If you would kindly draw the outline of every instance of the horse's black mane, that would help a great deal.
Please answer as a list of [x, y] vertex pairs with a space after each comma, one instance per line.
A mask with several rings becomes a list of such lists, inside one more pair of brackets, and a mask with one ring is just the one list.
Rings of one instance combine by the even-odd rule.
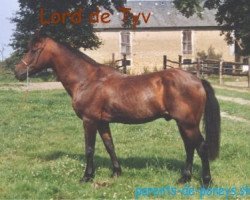
[[42, 39], [49, 38], [55, 41], [59, 44], [61, 45], [71, 52], [75, 55], [81, 58], [82, 58], [88, 62], [96, 66], [97, 65], [101, 65], [101, 64], [97, 62], [93, 59], [82, 52], [78, 49], [74, 48], [67, 43], [59, 42], [53, 39], [52, 38], [45, 35], [43, 36], [36, 36], [31, 39], [29, 43], [29, 48], [31, 48], [33, 46]]

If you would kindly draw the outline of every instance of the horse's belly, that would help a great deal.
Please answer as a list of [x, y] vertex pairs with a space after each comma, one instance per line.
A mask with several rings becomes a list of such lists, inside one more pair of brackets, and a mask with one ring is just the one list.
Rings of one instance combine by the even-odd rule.
[[115, 106], [111, 108], [108, 109], [107, 115], [111, 116], [110, 117], [110, 121], [114, 122], [127, 123], [132, 124], [143, 123], [151, 121], [161, 117], [163, 117], [164, 113], [165, 113], [164, 109], [159, 107], [160, 106], [153, 106], [148, 104], [142, 103], [137, 105], [123, 106]]
[[148, 122], [150, 122], [161, 117], [161, 116], [144, 117], [142, 118], [131, 118], [130, 116], [126, 117], [127, 116], [121, 116], [123, 117], [118, 117], [114, 118], [111, 120], [109, 121], [112, 122], [127, 124], [140, 124]]

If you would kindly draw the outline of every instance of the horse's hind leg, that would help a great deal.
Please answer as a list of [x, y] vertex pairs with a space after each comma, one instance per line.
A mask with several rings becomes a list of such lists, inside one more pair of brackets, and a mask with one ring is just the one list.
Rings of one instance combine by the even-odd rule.
[[182, 137], [184, 143], [186, 154], [186, 161], [184, 169], [182, 171], [182, 177], [178, 180], [178, 184], [179, 183], [183, 184], [191, 180], [192, 173], [193, 159], [195, 147], [195, 144], [191, 137], [190, 139], [188, 136], [193, 133], [193, 131], [186, 128], [178, 124], [178, 127]]
[[178, 124], [179, 129], [184, 142], [186, 153], [187, 154], [186, 165], [183, 171], [181, 179], [179, 181], [180, 183], [184, 183], [190, 180], [191, 178], [193, 161], [194, 149], [196, 149], [198, 154], [201, 159], [202, 163], [202, 178], [204, 186], [206, 187], [210, 184], [211, 180], [210, 170], [208, 158], [208, 151], [203, 137], [200, 132], [198, 124], [197, 126], [191, 125], [183, 125]]
[[208, 187], [211, 182], [211, 178], [209, 162], [208, 157], [208, 150], [207, 145], [204, 140], [203, 136], [200, 133], [200, 139], [199, 137], [198, 145], [196, 147], [197, 152], [200, 158], [201, 158], [202, 166], [202, 177], [203, 185], [206, 187]]
[[102, 139], [106, 149], [110, 156], [112, 162], [113, 168], [113, 172], [112, 177], [120, 176], [121, 174], [121, 168], [116, 155], [114, 146], [109, 125], [108, 123], [102, 123], [98, 124], [98, 130], [100, 135]]

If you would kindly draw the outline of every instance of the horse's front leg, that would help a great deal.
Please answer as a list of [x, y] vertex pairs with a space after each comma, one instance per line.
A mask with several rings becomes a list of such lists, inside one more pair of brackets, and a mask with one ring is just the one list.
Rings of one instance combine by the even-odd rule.
[[103, 122], [98, 124], [98, 130], [100, 135], [102, 139], [106, 149], [110, 156], [112, 162], [113, 168], [113, 172], [112, 177], [116, 177], [121, 175], [121, 168], [116, 155], [112, 138], [110, 128], [108, 123]]
[[94, 179], [94, 173], [95, 172], [93, 160], [95, 147], [96, 135], [97, 131], [97, 127], [95, 123], [94, 122], [85, 120], [86, 121], [83, 121], [84, 128], [85, 144], [86, 165], [86, 167], [84, 175], [80, 182], [88, 182]]

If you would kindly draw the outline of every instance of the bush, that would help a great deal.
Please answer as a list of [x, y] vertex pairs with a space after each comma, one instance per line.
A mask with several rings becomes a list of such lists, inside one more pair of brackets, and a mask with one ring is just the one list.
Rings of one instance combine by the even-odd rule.
[[[0, 81], [4, 82], [5, 81], [10, 80], [15, 81], [14, 75], [13, 71], [14, 72], [15, 65], [19, 63], [22, 58], [22, 55], [20, 54], [16, 51], [17, 52], [12, 53], [10, 57], [6, 59], [2, 62], [0, 62], [0, 72], [1, 76]], [[56, 77], [51, 70], [46, 70], [46, 69], [41, 72], [31, 76], [31, 77], [36, 79], [36, 81], [55, 81], [56, 79]]]
[[197, 57], [201, 59], [201, 60], [212, 59], [217, 60], [221, 60], [222, 56], [222, 53], [220, 53], [216, 54], [215, 52], [215, 48], [214, 48], [211, 46], [210, 46], [207, 51], [206, 53], [204, 50], [200, 52], [197, 53]]

